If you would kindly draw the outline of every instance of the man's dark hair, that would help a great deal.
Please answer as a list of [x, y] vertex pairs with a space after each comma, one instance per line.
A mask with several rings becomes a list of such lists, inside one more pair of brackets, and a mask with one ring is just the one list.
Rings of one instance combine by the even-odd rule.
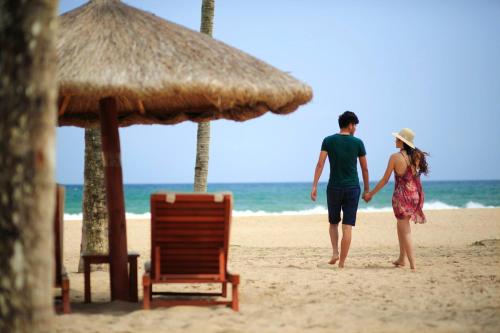
[[340, 129], [348, 127], [351, 124], [357, 124], [360, 122], [359, 121], [355, 113], [350, 111], [345, 111], [344, 113], [339, 116], [338, 121]]

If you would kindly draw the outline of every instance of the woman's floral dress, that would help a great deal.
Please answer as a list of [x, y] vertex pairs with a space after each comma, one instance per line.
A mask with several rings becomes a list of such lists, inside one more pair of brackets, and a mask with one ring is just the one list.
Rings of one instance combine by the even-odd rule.
[[392, 203], [394, 214], [397, 219], [403, 219], [409, 216], [411, 221], [418, 223], [426, 223], [426, 218], [422, 210], [424, 201], [424, 195], [419, 174], [414, 175], [411, 167], [409, 164], [406, 171], [403, 175], [398, 175], [395, 171], [395, 187], [392, 199]]

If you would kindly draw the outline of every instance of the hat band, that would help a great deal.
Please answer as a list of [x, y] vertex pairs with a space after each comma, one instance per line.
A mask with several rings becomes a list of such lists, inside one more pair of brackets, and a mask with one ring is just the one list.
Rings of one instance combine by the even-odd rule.
[[398, 135], [398, 138], [408, 145], [413, 148], [415, 148], [415, 146], [412, 140], [409, 139], [401, 135]]

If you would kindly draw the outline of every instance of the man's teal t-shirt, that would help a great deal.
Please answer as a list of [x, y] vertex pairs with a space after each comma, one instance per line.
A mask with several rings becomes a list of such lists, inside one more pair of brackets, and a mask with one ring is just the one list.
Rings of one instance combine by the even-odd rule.
[[330, 168], [330, 176], [328, 184], [328, 187], [344, 187], [359, 186], [359, 181], [357, 169], [357, 158], [366, 155], [365, 147], [362, 140], [351, 135], [334, 134], [325, 138], [322, 144], [321, 150], [328, 153]]

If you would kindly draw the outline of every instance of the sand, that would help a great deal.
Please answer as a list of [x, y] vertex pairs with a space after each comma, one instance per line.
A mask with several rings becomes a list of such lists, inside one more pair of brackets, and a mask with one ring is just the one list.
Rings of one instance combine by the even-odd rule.
[[[302, 332], [500, 332], [500, 209], [466, 209], [460, 210], [427, 211], [428, 224], [411, 226], [417, 261], [417, 272], [411, 272], [409, 268], [395, 268], [389, 263], [398, 256], [398, 248], [395, 222], [391, 213], [359, 213], [346, 266], [343, 270], [327, 264], [331, 253], [326, 215], [292, 216], [235, 217], [232, 226], [229, 270], [241, 275], [239, 314], [225, 307], [197, 307], [187, 306], [142, 310], [142, 303], [109, 302], [109, 272], [97, 271], [92, 273], [92, 304], [83, 304], [83, 274], [77, 273], [81, 232], [81, 221], [65, 221], [65, 266], [70, 273], [72, 306], [73, 314], [56, 316], [55, 329], [59, 332]], [[139, 252], [139, 290], [143, 271], [143, 263], [150, 257], [149, 220], [129, 220], [127, 224], [128, 248]], [[142, 289], [138, 295], [142, 301]]]

